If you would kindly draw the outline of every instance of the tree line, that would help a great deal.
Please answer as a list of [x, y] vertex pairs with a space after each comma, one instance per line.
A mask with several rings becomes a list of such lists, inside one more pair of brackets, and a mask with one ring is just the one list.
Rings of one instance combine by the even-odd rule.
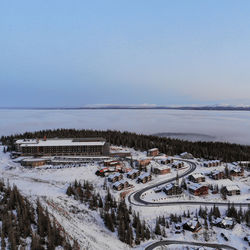
[[3, 250], [7, 249], [14, 250], [20, 249], [21, 250], [27, 249], [36, 250], [53, 250], [60, 246], [67, 250], [78, 250], [77, 244], [73, 247], [64, 235], [62, 235], [54, 220], [51, 220], [47, 210], [43, 208], [37, 199], [36, 208], [35, 210], [32, 205], [19, 191], [16, 186], [10, 187], [10, 185], [5, 185], [3, 181], [0, 181], [0, 222], [1, 244], [1, 249]]
[[159, 148], [160, 152], [170, 155], [175, 155], [184, 152], [189, 152], [198, 158], [213, 159], [219, 159], [225, 162], [242, 161], [246, 161], [250, 159], [250, 146], [218, 142], [200, 142], [202, 141], [194, 142], [186, 141], [149, 135], [138, 134], [129, 132], [123, 132], [112, 130], [101, 131], [99, 130], [92, 130], [60, 129], [53, 130], [44, 130], [33, 132], [26, 132], [22, 134], [18, 134], [7, 136], [2, 136], [1, 140], [3, 144], [8, 146], [8, 150], [14, 150], [14, 145], [15, 139], [28, 138], [42, 138], [45, 136], [48, 138], [53, 138], [57, 137], [62, 138], [70, 138], [93, 137], [103, 137], [109, 142], [114, 145], [129, 147], [144, 151], [155, 147]]
[[68, 186], [66, 193], [69, 196], [73, 196], [77, 200], [88, 205], [90, 209], [98, 211], [107, 229], [108, 229], [112, 232], [116, 232], [120, 240], [125, 243], [131, 246], [138, 245], [143, 241], [150, 239], [151, 235], [149, 228], [144, 221], [141, 220], [139, 213], [132, 212], [131, 206], [128, 208], [124, 200], [117, 202], [108, 189], [104, 198], [101, 197], [100, 194], [95, 192], [93, 185], [86, 181], [82, 184], [79, 182], [75, 181], [74, 184]]

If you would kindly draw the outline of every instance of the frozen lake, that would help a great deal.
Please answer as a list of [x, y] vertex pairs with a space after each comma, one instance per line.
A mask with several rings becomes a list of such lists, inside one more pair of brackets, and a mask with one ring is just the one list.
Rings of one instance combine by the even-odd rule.
[[165, 110], [4, 110], [0, 110], [0, 135], [7, 135], [20, 132], [40, 130], [44, 129], [63, 128], [90, 129], [114, 129], [124, 131], [129, 131], [147, 134], [156, 134], [161, 133], [170, 137], [174, 137], [193, 140], [211, 140], [232, 142], [250, 145], [250, 112], [246, 111], [201, 111]]

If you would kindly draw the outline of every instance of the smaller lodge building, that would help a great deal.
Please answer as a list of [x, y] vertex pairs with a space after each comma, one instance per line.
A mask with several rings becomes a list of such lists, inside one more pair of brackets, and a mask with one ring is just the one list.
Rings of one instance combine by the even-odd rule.
[[151, 148], [153, 149], [149, 149], [147, 152], [147, 156], [152, 157], [158, 156], [159, 154], [159, 149], [157, 148]]
[[191, 153], [185, 152], [184, 152], [180, 154], [180, 157], [183, 159], [194, 159], [194, 157]]
[[203, 174], [199, 173], [194, 173], [190, 175], [189, 175], [188, 179], [193, 182], [196, 183], [205, 182], [205, 176]]
[[193, 183], [188, 186], [189, 192], [193, 195], [197, 196], [206, 195], [208, 194], [208, 186], [197, 183]]
[[152, 176], [148, 173], [146, 172], [142, 174], [138, 177], [137, 182], [140, 183], [145, 183], [151, 180], [152, 178]]
[[120, 173], [114, 173], [116, 174], [112, 174], [108, 176], [108, 181], [113, 183], [121, 180], [122, 178], [123, 180], [123, 175]]
[[152, 158], [147, 157], [143, 157], [145, 158], [137, 159], [135, 161], [135, 166], [139, 168], [144, 168], [150, 164]]
[[186, 230], [190, 231], [194, 233], [195, 233], [201, 230], [202, 227], [200, 223], [197, 218], [194, 218], [189, 220], [183, 224], [183, 229]]
[[115, 182], [113, 185], [113, 189], [117, 190], [118, 191], [122, 190], [123, 189], [128, 187], [129, 185], [128, 181], [124, 180], [122, 180]]
[[231, 176], [244, 176], [244, 168], [239, 166], [231, 166], [233, 167], [229, 167], [229, 172]]
[[184, 162], [182, 161], [174, 161], [172, 164], [172, 168], [179, 169], [183, 168], [184, 166]]
[[216, 170], [212, 171], [209, 175], [212, 179], [217, 180], [224, 179], [225, 178], [225, 174], [224, 171], [220, 170], [222, 171], [218, 170]]
[[133, 179], [137, 178], [140, 174], [140, 171], [136, 169], [134, 169], [130, 171], [127, 173], [127, 178]]
[[219, 160], [213, 160], [209, 161], [206, 161], [203, 163], [204, 167], [216, 167], [221, 165], [221, 161]]
[[171, 172], [171, 168], [170, 167], [166, 165], [161, 165], [163, 166], [158, 166], [153, 168], [153, 172], [156, 174], [162, 175], [167, 174]]
[[166, 195], [178, 195], [182, 193], [182, 188], [178, 186], [178, 185], [174, 183], [169, 183], [171, 184], [168, 184], [162, 189], [164, 193], [165, 192]]
[[240, 189], [238, 185], [227, 185], [229, 186], [225, 186], [224, 189], [227, 195], [229, 196], [236, 195], [240, 195], [241, 193]]
[[225, 217], [223, 218], [217, 218], [212, 221], [212, 224], [215, 226], [226, 229], [233, 229], [233, 228], [235, 224], [234, 220], [232, 219], [234, 218], [229, 217]]
[[42, 166], [47, 164], [48, 160], [41, 158], [29, 158], [21, 160], [21, 165], [27, 167], [37, 167]]

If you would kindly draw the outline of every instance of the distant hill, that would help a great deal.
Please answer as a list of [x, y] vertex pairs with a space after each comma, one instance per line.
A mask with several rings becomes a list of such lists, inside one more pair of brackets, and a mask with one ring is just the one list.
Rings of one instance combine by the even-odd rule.
[[0, 109], [18, 109], [23, 110], [23, 109], [44, 110], [56, 110], [54, 109], [63, 110], [78, 110], [82, 109], [86, 110], [99, 109], [128, 109], [126, 110], [133, 109], [140, 109], [144, 110], [149, 109], [156, 109], [177, 110], [204, 110], [225, 111], [250, 111], [250, 106], [225, 106], [221, 105], [215, 106], [217, 105], [207, 106], [167, 106], [147, 105], [89, 105], [91, 106], [75, 107], [0, 107]]

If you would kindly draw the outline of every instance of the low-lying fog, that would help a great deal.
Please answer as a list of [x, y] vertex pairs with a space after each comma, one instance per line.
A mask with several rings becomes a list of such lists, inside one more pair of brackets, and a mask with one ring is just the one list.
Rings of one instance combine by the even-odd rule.
[[246, 111], [193, 111], [171, 110], [0, 110], [0, 135], [7, 135], [20, 132], [40, 130], [44, 129], [63, 128], [90, 129], [110, 129], [131, 131], [139, 133], [150, 134], [160, 134], [162, 136], [168, 136], [174, 138], [188, 139], [193, 141], [197, 140], [218, 141], [226, 141], [250, 145], [250, 112]]

